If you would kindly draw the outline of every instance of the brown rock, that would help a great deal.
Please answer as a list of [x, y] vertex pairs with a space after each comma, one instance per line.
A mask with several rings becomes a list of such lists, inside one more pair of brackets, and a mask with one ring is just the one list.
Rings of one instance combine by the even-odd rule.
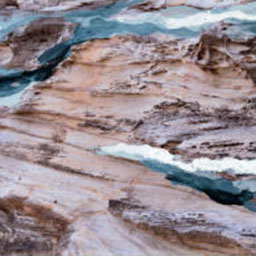
[[[52, 212], [68, 222], [68, 230], [72, 231], [64, 247], [60, 247], [62, 256], [93, 255], [151, 255], [216, 255], [255, 255], [255, 214], [239, 206], [227, 206], [215, 203], [205, 195], [185, 187], [175, 186], [165, 179], [162, 174], [156, 173], [134, 162], [97, 155], [94, 148], [135, 140], [141, 143], [148, 143], [148, 134], [163, 125], [167, 143], [177, 150], [193, 156], [200, 151], [193, 146], [202, 146], [204, 142], [223, 143], [227, 138], [225, 131], [229, 133], [229, 147], [222, 143], [219, 148], [232, 156], [236, 154], [235, 147], [241, 149], [246, 157], [250, 156], [247, 147], [247, 141], [253, 140], [254, 119], [250, 120], [254, 113], [254, 95], [256, 90], [251, 78], [230, 69], [222, 73], [216, 73], [211, 70], [203, 70], [200, 65], [193, 61], [188, 42], [176, 41], [167, 36], [156, 35], [148, 37], [114, 37], [110, 39], [95, 40], [74, 48], [72, 56], [59, 67], [52, 78], [29, 89], [18, 106], [0, 114], [0, 190], [2, 198], [11, 197], [27, 198], [28, 203], [42, 208], [51, 208]], [[219, 153], [214, 147], [207, 145], [204, 153], [216, 158]], [[198, 136], [186, 136], [178, 131], [186, 128]], [[21, 214], [30, 216], [31, 212], [24, 208]], [[237, 134], [242, 131], [245, 137], [238, 138]], [[170, 130], [177, 127], [176, 135]], [[53, 234], [57, 230], [53, 224]], [[162, 135], [162, 130], [158, 130], [158, 134]], [[40, 255], [38, 250], [34, 255]], [[169, 142], [171, 135], [175, 135]]]
[[5, 43], [9, 45], [11, 49], [13, 54], [13, 58], [7, 63], [5, 65], [12, 68], [20, 68], [28, 70], [34, 69], [40, 66], [38, 59], [42, 53], [51, 48], [58, 43], [64, 42], [69, 39], [72, 34], [74, 26], [70, 23], [68, 23], [61, 18], [41, 18], [29, 24], [27, 27], [19, 29], [9, 34], [7, 39]]

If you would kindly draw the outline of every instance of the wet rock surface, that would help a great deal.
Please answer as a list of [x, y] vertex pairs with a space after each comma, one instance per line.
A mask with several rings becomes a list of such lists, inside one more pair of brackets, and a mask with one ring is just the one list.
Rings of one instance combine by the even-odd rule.
[[28, 25], [24, 27], [19, 28], [8, 35], [7, 39], [2, 43], [9, 45], [13, 56], [5, 66], [9, 68], [19, 68], [25, 70], [32, 70], [38, 68], [41, 64], [38, 59], [44, 52], [58, 44], [62, 43], [68, 40], [72, 35], [75, 25], [67, 22], [61, 18], [56, 18], [41, 18], [36, 20]]

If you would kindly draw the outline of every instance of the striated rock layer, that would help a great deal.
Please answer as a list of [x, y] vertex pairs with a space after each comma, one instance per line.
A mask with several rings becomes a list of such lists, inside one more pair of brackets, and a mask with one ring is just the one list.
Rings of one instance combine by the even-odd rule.
[[[29, 85], [37, 71], [51, 66], [51, 72], [25, 91], [19, 103], [13, 108], [2, 107], [0, 114], [0, 255], [60, 255], [67, 256], [90, 255], [125, 255], [129, 256], [158, 255], [213, 255], [256, 255], [256, 234], [255, 213], [237, 205], [225, 205], [216, 199], [215, 191], [203, 193], [185, 186], [171, 184], [162, 174], [154, 172], [136, 162], [99, 155], [96, 149], [120, 143], [148, 144], [166, 149], [172, 153], [179, 154], [185, 161], [204, 156], [214, 159], [226, 156], [240, 158], [255, 158], [255, 97], [256, 93], [254, 68], [255, 56], [255, 41], [254, 37], [241, 40], [230, 36], [228, 26], [221, 24], [201, 34], [199, 39], [181, 40], [159, 33], [147, 36], [127, 35], [91, 40], [73, 48], [70, 56], [62, 62], [63, 58], [67, 56], [65, 46], [60, 56], [46, 56], [47, 62], [40, 61], [43, 52], [70, 39], [73, 35], [74, 25], [61, 18], [50, 17], [37, 20], [21, 30], [16, 30], [6, 38], [0, 49], [0, 63], [6, 67], [18, 67], [25, 71], [2, 77], [1, 84], [4, 88], [6, 79], [12, 87], [18, 86], [15, 79], [26, 77]], [[254, 176], [239, 176], [223, 173], [218, 176], [227, 181], [248, 182], [256, 180]], [[53, 71], [53, 76], [47, 80], [39, 82], [50, 76]], [[176, 177], [167, 176], [174, 182]], [[253, 204], [256, 198], [250, 198]]]
[[[19, 105], [13, 109], [2, 111], [0, 121], [1, 128], [0, 141], [1, 194], [2, 198], [19, 197], [18, 204], [33, 204], [50, 223], [56, 222], [54, 216], [61, 216], [69, 226], [63, 239], [50, 234], [45, 238], [39, 234], [40, 242], [32, 255], [44, 255], [40, 246], [44, 240], [49, 241], [49, 249], [58, 241], [56, 249], [61, 250], [61, 255], [244, 255], [256, 255], [254, 247], [255, 242], [256, 228], [254, 224], [255, 214], [239, 206], [226, 206], [213, 202], [205, 195], [189, 188], [173, 185], [163, 178], [162, 174], [155, 173], [135, 163], [98, 155], [93, 150], [98, 147], [116, 144], [120, 142], [138, 141], [164, 147], [173, 152], [195, 155], [206, 154], [215, 158], [224, 154], [232, 156], [243, 155], [254, 157], [254, 151], [250, 150], [254, 126], [252, 116], [239, 115], [243, 107], [254, 103], [251, 99], [255, 89], [252, 78], [243, 72], [237, 72], [230, 67], [222, 72], [214, 72], [202, 68], [193, 58], [195, 50], [191, 50], [190, 43], [176, 41], [169, 37], [160, 35], [147, 37], [129, 36], [91, 41], [74, 48], [72, 56], [61, 65], [50, 80], [40, 83], [27, 91]], [[248, 144], [239, 142], [236, 131], [247, 135]], [[23, 228], [33, 233], [33, 226], [22, 220]], [[28, 253], [28, 248], [21, 247], [19, 253]], [[47, 209], [55, 213], [48, 216]], [[17, 239], [25, 239], [23, 235], [18, 235]], [[22, 215], [31, 215], [27, 210]], [[228, 133], [229, 141], [223, 134]], [[10, 253], [16, 251], [10, 247]], [[205, 150], [199, 149], [204, 145]], [[250, 126], [243, 126], [249, 122]]]

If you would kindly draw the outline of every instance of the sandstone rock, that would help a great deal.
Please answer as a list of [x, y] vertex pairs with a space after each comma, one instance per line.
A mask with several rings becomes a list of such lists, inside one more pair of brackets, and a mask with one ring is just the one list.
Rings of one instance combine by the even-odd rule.
[[0, 66], [4, 66], [8, 64], [11, 60], [13, 57], [13, 52], [11, 48], [7, 45], [4, 45], [0, 46]]
[[[50, 79], [38, 83], [26, 91], [18, 105], [12, 108], [0, 108], [0, 193], [0, 253], [8, 255], [60, 255], [67, 256], [90, 255], [158, 255], [187, 256], [255, 255], [256, 232], [255, 213], [239, 205], [245, 193], [238, 193], [234, 197], [238, 205], [225, 205], [212, 201], [206, 194], [187, 187], [171, 184], [162, 174], [153, 172], [135, 162], [98, 155], [96, 149], [103, 146], [115, 145], [120, 142], [147, 144], [165, 148], [171, 152], [180, 154], [186, 160], [202, 156], [213, 158], [228, 156], [242, 158], [255, 158], [255, 114], [254, 39], [238, 40], [229, 38], [226, 25], [221, 24], [216, 28], [202, 34], [199, 40], [178, 40], [168, 35], [158, 34], [147, 36], [115, 36], [103, 39], [96, 39], [74, 47], [71, 56], [60, 65]], [[0, 61], [2, 65], [30, 70], [41, 65], [36, 61], [42, 52], [70, 38], [74, 27], [62, 19], [52, 17], [39, 19], [28, 26], [13, 32], [2, 46]], [[85, 6], [90, 8], [111, 3], [113, 1], [17, 1], [20, 9], [61, 10]], [[163, 8], [179, 2], [157, 1], [139, 6], [142, 10]], [[237, 182], [254, 181], [254, 176], [237, 176], [224, 173], [220, 177]], [[224, 4], [216, 1], [202, 2], [190, 1], [183, 4], [206, 8]], [[246, 186], [246, 198], [253, 198]]]
[[[175, 186], [165, 179], [162, 174], [156, 173], [136, 163], [97, 155], [94, 149], [102, 146], [113, 145], [123, 141], [128, 142], [135, 139], [143, 143], [149, 143], [148, 134], [155, 130], [168, 141], [173, 134], [172, 143], [164, 147], [193, 156], [203, 152], [185, 145], [196, 138], [195, 146], [202, 146], [198, 137], [194, 137], [196, 132], [208, 143], [212, 137], [214, 143], [221, 143], [221, 132], [227, 132], [235, 137], [230, 137], [229, 147], [223, 144], [218, 148], [231, 156], [236, 155], [235, 148], [240, 148], [248, 158], [249, 154], [246, 142], [242, 137], [243, 145], [234, 131], [247, 133], [248, 141], [253, 140], [254, 118], [254, 98], [255, 88], [251, 78], [242, 74], [234, 78], [231, 69], [223, 73], [215, 73], [210, 70], [204, 70], [191, 58], [193, 50], [186, 42], [178, 42], [169, 37], [159, 35], [145, 38], [128, 36], [90, 41], [74, 48], [72, 56], [59, 67], [52, 78], [28, 90], [18, 107], [1, 112], [0, 125], [0, 142], [1, 194], [3, 198], [14, 196], [25, 197], [27, 202], [43, 209], [48, 208], [67, 223], [66, 232], [60, 232], [64, 237], [46, 240], [53, 241], [63, 256], [91, 255], [118, 255], [121, 251], [124, 255], [255, 255], [254, 249], [256, 229], [254, 222], [255, 214], [239, 206], [226, 206], [211, 201], [206, 195], [185, 187]], [[220, 153], [212, 146], [203, 151], [212, 157], [218, 157]], [[184, 135], [182, 127], [188, 129], [193, 136]], [[31, 212], [26, 209], [21, 214], [30, 216]], [[228, 109], [219, 108], [223, 104], [228, 105]], [[25, 230], [29, 230], [28, 225], [22, 222]], [[40, 241], [46, 238], [39, 233]], [[41, 255], [39, 250], [31, 255]], [[242, 82], [244, 87], [237, 87]], [[228, 85], [229, 91], [224, 93]], [[197, 102], [190, 101], [196, 98]], [[180, 56], [184, 56], [183, 62]], [[250, 127], [246, 127], [247, 121]]]
[[67, 220], [51, 211], [51, 209], [44, 208], [41, 206], [32, 204], [26, 201], [27, 198], [11, 197], [7, 198], [1, 199], [0, 206], [1, 239], [0, 244], [0, 251], [2, 255], [9, 255], [13, 253], [19, 254], [26, 253], [32, 255], [55, 255], [59, 254], [64, 246], [68, 237], [68, 232], [67, 228], [69, 224]]
[[213, 221], [204, 212], [193, 212], [173, 213], [146, 207], [140, 202], [132, 202], [126, 199], [119, 200], [109, 200], [109, 209], [112, 214], [134, 225], [138, 228], [159, 236], [168, 241], [175, 241], [183, 245], [192, 246], [198, 246], [205, 249], [204, 243], [208, 244], [221, 254], [229, 251], [230, 255], [237, 253], [243, 255], [251, 255], [252, 251], [244, 248], [250, 248], [253, 244], [242, 245], [243, 241], [247, 241], [247, 233], [241, 230], [240, 234], [236, 233], [233, 238], [227, 226]]
[[205, 69], [211, 69], [218, 72], [219, 69], [224, 69], [231, 68], [235, 69], [240, 68], [241, 70], [241, 73], [244, 69], [256, 84], [255, 69], [256, 56], [255, 45], [255, 37], [243, 38], [231, 38], [226, 31], [229, 27], [229, 24], [221, 23], [213, 26], [213, 28], [203, 32], [201, 36], [197, 45], [195, 46], [193, 56], [196, 63], [200, 66]]

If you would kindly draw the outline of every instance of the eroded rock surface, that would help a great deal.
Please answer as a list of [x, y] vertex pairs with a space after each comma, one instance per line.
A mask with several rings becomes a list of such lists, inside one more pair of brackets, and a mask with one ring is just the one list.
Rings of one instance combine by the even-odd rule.
[[[175, 100], [173, 101], [167, 101], [155, 106], [153, 110], [143, 119], [139, 123], [135, 130], [135, 139], [155, 146], [162, 147], [168, 150], [172, 153], [184, 155], [188, 157], [198, 157], [203, 156], [213, 158], [220, 158], [230, 156], [241, 159], [246, 158], [255, 159], [254, 140], [254, 136], [248, 136], [249, 133], [254, 133], [255, 127], [254, 110], [253, 103], [247, 103], [247, 106], [237, 110], [231, 110], [226, 107], [205, 109], [197, 102], [185, 102], [181, 100]], [[239, 132], [242, 135], [238, 136]], [[249, 102], [252, 100], [248, 99]]]
[[0, 232], [1, 236], [0, 245], [0, 253], [3, 255], [19, 255], [25, 253], [31, 255], [59, 255], [62, 249], [67, 242], [69, 233], [67, 229], [69, 222], [59, 215], [54, 213], [50, 208], [44, 207], [27, 202], [25, 198], [12, 197], [0, 199], [0, 222], [1, 228]]
[[[183, 67], [183, 80], [177, 80], [183, 84], [187, 74], [184, 71], [185, 66], [190, 64], [190, 69], [194, 71], [194, 76], [189, 78], [189, 83], [184, 84], [184, 93], [178, 96], [181, 87], [173, 93], [177, 98], [173, 100], [169, 100], [153, 107], [138, 123], [138, 125], [134, 131], [134, 137], [140, 141], [149, 144], [166, 148], [173, 153], [178, 153], [191, 157], [206, 156], [212, 158], [230, 156], [237, 158], [255, 158], [254, 144], [255, 114], [254, 100], [255, 96], [254, 83], [255, 85], [254, 68], [255, 63], [254, 38], [250, 38], [246, 40], [233, 40], [226, 34], [222, 32], [224, 26], [220, 25], [220, 27], [204, 32], [195, 46], [188, 46], [186, 51], [182, 53], [184, 63], [177, 65], [178, 69], [173, 78], [181, 76], [178, 74]], [[166, 91], [168, 84], [166, 78], [164, 87]], [[168, 75], [170, 71], [174, 65], [170, 65], [167, 74]], [[169, 90], [170, 96], [174, 88]], [[207, 79], [203, 79], [206, 74]], [[197, 67], [201, 68], [196, 70]]]
[[14, 7], [19, 9], [28, 11], [29, 10], [44, 11], [48, 11], [65, 10], [76, 9], [80, 7], [95, 8], [109, 4], [113, 3], [115, 0], [83, 0], [2, 0], [0, 4], [0, 8]]
[[[221, 143], [220, 133], [227, 131], [231, 134], [237, 130], [245, 129], [248, 133], [254, 126], [254, 115], [252, 95], [255, 90], [252, 79], [242, 73], [233, 80], [233, 71], [217, 73], [202, 69], [192, 58], [193, 47], [188, 42], [176, 42], [171, 37], [163, 36], [138, 37], [127, 36], [91, 41], [73, 49], [73, 55], [61, 65], [51, 79], [28, 90], [19, 106], [1, 114], [1, 178], [4, 185], [4, 193], [25, 196], [41, 205], [47, 205], [72, 223], [67, 227], [73, 231], [67, 244], [62, 250], [62, 255], [78, 255], [86, 252], [90, 255], [99, 255], [104, 254], [117, 255], [121, 250], [123, 255], [202, 255], [254, 255], [254, 248], [256, 229], [253, 225], [254, 213], [237, 206], [226, 206], [213, 202], [205, 195], [188, 188], [171, 185], [163, 176], [135, 163], [97, 155], [93, 150], [98, 147], [117, 144], [121, 141], [139, 141], [165, 147], [172, 151], [194, 156], [203, 152], [198, 148], [182, 146], [201, 136], [207, 142], [212, 138], [212, 144]], [[221, 145], [218, 149], [208, 146], [204, 153], [217, 158], [222, 152], [231, 156], [238, 154], [254, 157], [253, 152], [234, 135], [236, 140], [229, 137], [231, 141]], [[108, 200], [119, 200], [123, 198], [138, 202], [138, 209], [131, 204], [124, 212], [112, 205], [108, 210]], [[177, 218], [189, 211], [193, 219], [185, 217]], [[244, 103], [250, 111], [243, 110]], [[171, 228], [164, 229], [166, 222]], [[22, 177], [17, 185], [17, 177]], [[210, 234], [209, 230], [217, 231]], [[222, 103], [226, 108], [220, 108]], [[155, 130], [160, 137], [155, 136]], [[199, 211], [202, 217], [197, 217]], [[189, 134], [185, 133], [185, 127]]]
[[[174, 185], [164, 178], [163, 174], [156, 173], [138, 163], [99, 155], [95, 149], [104, 146], [114, 145], [120, 142], [146, 144], [162, 147], [189, 160], [195, 157], [206, 156], [213, 158], [228, 156], [242, 158], [255, 158], [255, 114], [254, 39], [242, 40], [232, 39], [222, 30], [204, 32], [198, 40], [178, 40], [170, 36], [158, 33], [148, 36], [135, 36], [127, 35], [101, 39], [95, 39], [74, 47], [71, 56], [58, 67], [52, 77], [29, 88], [14, 108], [1, 108], [0, 119], [0, 194], [0, 222], [4, 236], [0, 238], [0, 251], [7, 255], [60, 255], [67, 256], [90, 255], [153, 255], [191, 256], [210, 255], [256, 255], [255, 247], [256, 239], [255, 213], [237, 205], [224, 205], [213, 201], [205, 194], [184, 186]], [[1, 48], [0, 62], [4, 65], [17, 66], [27, 69], [39, 65], [34, 62], [43, 51], [70, 37], [73, 26], [61, 19], [51, 18], [38, 20], [18, 33], [12, 33]], [[222, 178], [236, 181], [237, 177], [223, 173]], [[240, 177], [240, 179], [255, 179], [252, 177]], [[41, 2], [45, 7], [49, 7], [46, 2]]]
[[[190, 247], [198, 247], [202, 249], [206, 249], [204, 243], [210, 244], [214, 250], [219, 252], [220, 254], [223, 252], [229, 255], [251, 255], [251, 249], [253, 248], [254, 238], [250, 242], [246, 239], [251, 235], [244, 230], [241, 230], [234, 234], [235, 233], [230, 232], [231, 227], [219, 223], [212, 220], [209, 215], [202, 212], [184, 212], [180, 213], [176, 212], [167, 212], [163, 210], [159, 210], [146, 207], [140, 202], [132, 202], [123, 198], [122, 200], [109, 200], [109, 209], [112, 214], [121, 218], [125, 221], [132, 224], [141, 229], [159, 236], [168, 241], [174, 242]], [[244, 240], [246, 244], [242, 244]]]

